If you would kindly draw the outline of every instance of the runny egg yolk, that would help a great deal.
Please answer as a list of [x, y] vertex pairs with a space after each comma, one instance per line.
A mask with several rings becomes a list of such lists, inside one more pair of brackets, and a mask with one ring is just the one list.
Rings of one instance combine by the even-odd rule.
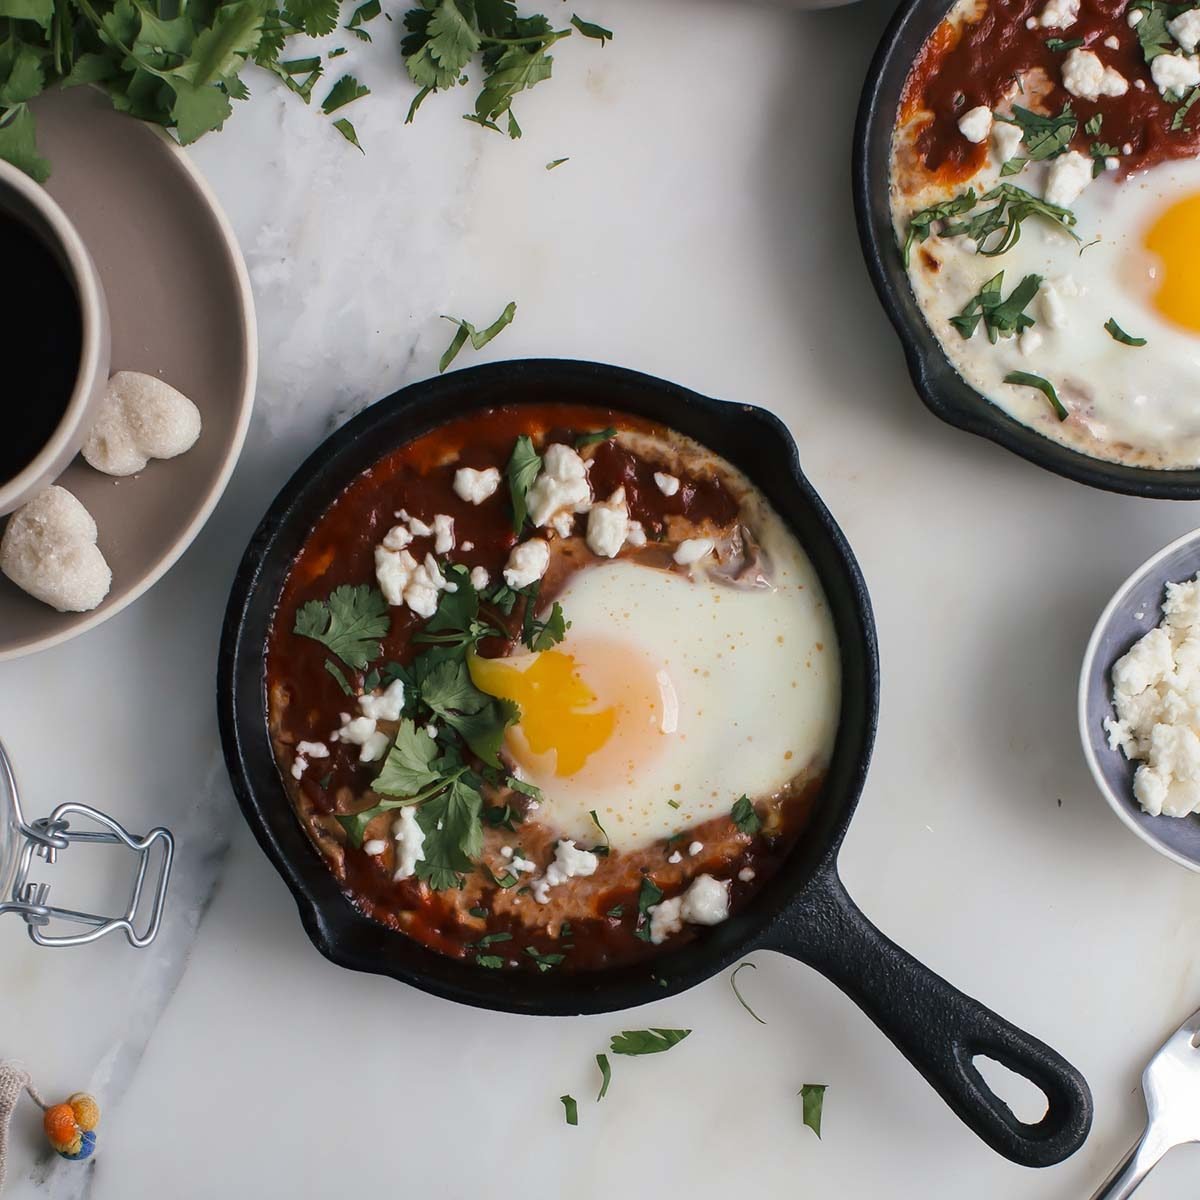
[[1171, 322], [1200, 334], [1200, 192], [1178, 200], [1160, 214], [1149, 229], [1144, 240], [1145, 247], [1157, 256], [1158, 264], [1153, 273], [1157, 287], [1153, 302], [1157, 310]]
[[506, 747], [531, 780], [572, 776], [606, 778], [611, 781], [633, 774], [638, 763], [657, 753], [665, 733], [674, 732], [674, 693], [668, 678], [627, 648], [602, 639], [575, 639], [569, 647], [493, 660], [472, 655], [467, 662], [475, 687], [492, 696], [513, 701], [520, 709], [520, 721], [509, 731]]

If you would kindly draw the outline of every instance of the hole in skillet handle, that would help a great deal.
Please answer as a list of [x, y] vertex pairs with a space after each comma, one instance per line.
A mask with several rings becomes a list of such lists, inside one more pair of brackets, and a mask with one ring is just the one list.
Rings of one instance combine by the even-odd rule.
[[[831, 857], [759, 940], [758, 945], [781, 952], [812, 965], [845, 992], [901, 1051], [969, 1128], [1001, 1155], [1025, 1167], [1045, 1167], [1063, 1161], [1082, 1146], [1090, 1130], [1093, 1108], [1090, 1090], [1083, 1076], [1056, 1051], [952, 986], [890, 940], [863, 915], [845, 891]], [[1035, 1123], [1023, 1123], [992, 1089], [973, 1061], [978, 1055], [990, 1059], [1032, 1083], [1046, 1098], [1045, 1114]]]

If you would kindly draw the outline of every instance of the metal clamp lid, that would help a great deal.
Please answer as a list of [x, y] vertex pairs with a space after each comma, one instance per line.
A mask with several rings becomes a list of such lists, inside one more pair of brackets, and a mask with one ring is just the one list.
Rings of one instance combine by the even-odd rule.
[[[13, 826], [19, 845], [9, 900], [0, 895], [0, 915], [15, 911], [25, 920], [31, 939], [39, 945], [64, 947], [90, 943], [117, 929], [122, 930], [131, 945], [141, 948], [153, 941], [159, 929], [174, 850], [173, 836], [164, 828], [155, 828], [142, 838], [132, 834], [110, 816], [88, 805], [71, 802], [58, 805], [49, 816], [27, 823], [22, 811], [15, 777], [9, 758], [0, 742], [0, 793], [7, 791], [11, 799]], [[123, 846], [134, 852], [137, 860], [129, 902], [121, 916], [106, 916], [49, 905], [50, 883], [30, 881], [29, 874], [35, 855], [49, 865], [56, 865], [58, 853], [77, 843], [96, 843]], [[46, 932], [54, 920], [89, 927], [85, 932], [56, 934]], [[83, 817], [101, 827], [94, 830], [72, 830], [69, 816]], [[147, 892], [147, 878], [154, 880]], [[0, 878], [5, 864], [0, 860]]]

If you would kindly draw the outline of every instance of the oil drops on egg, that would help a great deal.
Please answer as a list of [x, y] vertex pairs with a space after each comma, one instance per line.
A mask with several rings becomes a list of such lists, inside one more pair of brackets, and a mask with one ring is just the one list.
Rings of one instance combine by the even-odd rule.
[[836, 730], [841, 672], [832, 621], [819, 581], [798, 544], [774, 515], [764, 540], [773, 568], [773, 587], [742, 588], [697, 571], [692, 578], [625, 559], [576, 571], [558, 598], [572, 626], [555, 649], [497, 659], [471, 658], [469, 666], [477, 688], [518, 704], [522, 718], [507, 734], [506, 751], [525, 778], [543, 791], [538, 820], [556, 826], [563, 836], [593, 842], [598, 834], [590, 813], [595, 809], [614, 847], [632, 850], [729, 811], [740, 794], [763, 797], [776, 794], [796, 778], [826, 766]]

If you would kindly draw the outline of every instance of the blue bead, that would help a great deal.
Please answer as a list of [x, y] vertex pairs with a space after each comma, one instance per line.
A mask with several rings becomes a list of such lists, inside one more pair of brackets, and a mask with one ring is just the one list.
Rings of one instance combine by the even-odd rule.
[[95, 1149], [96, 1143], [96, 1135], [94, 1131], [81, 1131], [81, 1148], [75, 1153], [59, 1152], [62, 1157], [74, 1161], [80, 1161], [91, 1157]]

